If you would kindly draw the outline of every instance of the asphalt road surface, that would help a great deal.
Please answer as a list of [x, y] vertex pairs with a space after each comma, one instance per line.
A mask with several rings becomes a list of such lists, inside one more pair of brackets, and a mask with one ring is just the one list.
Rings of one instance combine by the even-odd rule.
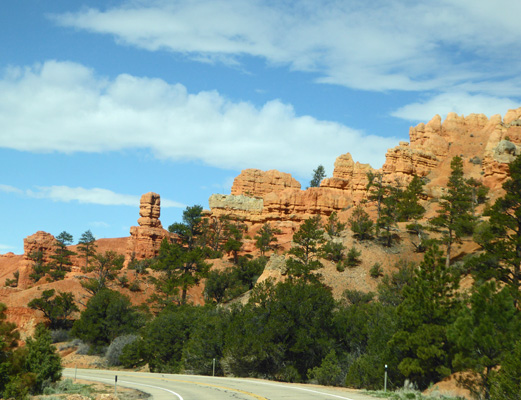
[[96, 370], [90, 369], [65, 369], [63, 375], [67, 377], [106, 383], [114, 385], [117, 375], [117, 387], [123, 386], [137, 389], [151, 394], [155, 400], [284, 400], [288, 399], [309, 400], [375, 400], [375, 398], [354, 390], [339, 388], [333, 388], [311, 385], [289, 384], [263, 380], [185, 375]]

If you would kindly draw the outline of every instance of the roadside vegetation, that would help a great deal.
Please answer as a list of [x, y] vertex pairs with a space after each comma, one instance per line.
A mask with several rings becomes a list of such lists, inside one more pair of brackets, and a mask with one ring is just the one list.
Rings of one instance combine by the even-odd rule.
[[[370, 175], [367, 200], [376, 208], [376, 220], [372, 220], [363, 207], [356, 207], [347, 225], [339, 223], [335, 213], [325, 222], [318, 217], [307, 219], [294, 235], [292, 247], [286, 255], [287, 279], [282, 282], [266, 281], [257, 283], [270, 255], [278, 251], [276, 236], [279, 232], [266, 223], [254, 239], [261, 255], [257, 258], [240, 256], [246, 229], [242, 222], [229, 216], [209, 220], [203, 218], [201, 206], [187, 207], [182, 221], [168, 227], [178, 240], [164, 240], [157, 259], [131, 263], [138, 274], [156, 289], [145, 307], [134, 308], [127, 297], [113, 290], [122, 260], [112, 254], [97, 255], [86, 234], [83, 240], [84, 269], [98, 272], [84, 284], [92, 295], [77, 320], [70, 320], [75, 305], [68, 294], [47, 291], [31, 306], [44, 312], [50, 327], [68, 332], [69, 338], [80, 338], [90, 353], [105, 354], [109, 365], [136, 368], [146, 365], [154, 372], [228, 375], [381, 390], [387, 366], [388, 399], [429, 399], [419, 393], [454, 373], [461, 372], [460, 384], [469, 390], [476, 399], [517, 399], [521, 390], [521, 320], [520, 307], [521, 263], [521, 158], [510, 164], [510, 178], [504, 185], [505, 195], [485, 208], [484, 216], [477, 213], [477, 205], [486, 201], [486, 191], [479, 183], [464, 177], [461, 158], [455, 156], [447, 189], [440, 199], [437, 214], [425, 223], [425, 210], [418, 201], [423, 189], [422, 179], [416, 178], [406, 185], [385, 183], [380, 175]], [[417, 265], [404, 261], [397, 263], [385, 276], [380, 264], [373, 265], [369, 274], [380, 282], [374, 294], [348, 290], [336, 301], [319, 274], [324, 259], [334, 262], [338, 271], [356, 267], [361, 260], [357, 245], [371, 240], [388, 249], [397, 241], [396, 228], [398, 222], [406, 222], [424, 259]], [[45, 328], [23, 349], [17, 348], [14, 328], [4, 322], [0, 337], [3, 377], [0, 387], [5, 396], [14, 394], [28, 378], [32, 383], [26, 393], [42, 392], [47, 382], [59, 379], [59, 373], [42, 376], [32, 369], [36, 362], [30, 354], [31, 347], [48, 337]], [[477, 254], [463, 261], [453, 261], [454, 250], [464, 237], [472, 237], [482, 248]], [[187, 291], [204, 280], [206, 306], [194, 306]], [[211, 270], [211, 259], [227, 256], [231, 267], [220, 271]], [[347, 227], [358, 242], [347, 250], [339, 236]], [[63, 271], [68, 262], [58, 259], [69, 255], [58, 244], [54, 270]], [[50, 273], [35, 255], [35, 272]], [[472, 285], [464, 291], [459, 284], [466, 277], [472, 278]], [[251, 295], [244, 303], [232, 301], [246, 292]], [[51, 349], [49, 338], [44, 345]], [[55, 272], [53, 280], [62, 276]]]

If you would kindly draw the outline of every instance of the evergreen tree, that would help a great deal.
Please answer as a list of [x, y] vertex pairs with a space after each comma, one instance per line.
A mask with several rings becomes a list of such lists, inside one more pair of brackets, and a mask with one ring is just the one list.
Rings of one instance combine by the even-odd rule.
[[[388, 191], [388, 186], [383, 184], [383, 177], [382, 173], [378, 173], [368, 172], [367, 177], [368, 182], [366, 188], [368, 192], [368, 200], [376, 203], [377, 209], [377, 222], [380, 218], [381, 212], [382, 202]], [[379, 234], [378, 230], [378, 226], [376, 226], [377, 231], [377, 235]]]
[[464, 177], [463, 164], [461, 157], [454, 157], [451, 162], [451, 174], [447, 186], [447, 193], [443, 195], [440, 201], [437, 216], [431, 219], [430, 222], [434, 229], [442, 233], [442, 241], [446, 246], [446, 261], [448, 267], [451, 262], [451, 254], [453, 245], [461, 241], [461, 238], [472, 234], [476, 221], [475, 217], [472, 214], [472, 192], [470, 187]]
[[487, 213], [490, 217], [488, 223], [483, 226], [479, 236], [475, 238], [485, 251], [474, 263], [473, 270], [475, 277], [479, 280], [495, 279], [509, 286], [517, 304], [519, 305], [521, 280], [521, 157], [517, 157], [509, 166], [510, 177], [503, 185], [505, 195], [497, 200]]
[[54, 254], [50, 257], [53, 261], [49, 265], [49, 270], [50, 280], [55, 281], [64, 279], [66, 272], [70, 271], [70, 268], [72, 264], [70, 257], [75, 254], [66, 247], [73, 243], [73, 236], [65, 231], [63, 231], [56, 237]]
[[103, 289], [109, 288], [111, 282], [115, 280], [119, 271], [123, 268], [124, 262], [124, 256], [118, 254], [113, 251], [107, 251], [103, 254], [96, 254], [93, 256], [93, 260], [86, 269], [86, 272], [93, 273], [94, 276], [81, 281], [81, 285], [92, 295], [95, 295]]
[[348, 221], [351, 229], [355, 237], [359, 240], [367, 240], [372, 238], [374, 227], [374, 223], [370, 218], [368, 214], [363, 208], [361, 204], [360, 204], [355, 207], [351, 216]]
[[400, 316], [400, 330], [395, 333], [389, 345], [396, 349], [399, 361], [398, 368], [403, 376], [416, 383], [422, 391], [432, 382], [437, 382], [451, 373], [451, 347], [447, 339], [447, 329], [454, 321], [456, 313], [460, 307], [457, 292], [459, 285], [459, 275], [454, 269], [447, 267], [440, 250], [435, 246], [426, 252], [424, 260], [415, 271], [413, 281], [403, 289], [403, 301], [397, 309]]
[[491, 377], [490, 398], [497, 400], [521, 400], [521, 340], [518, 340], [512, 351], [507, 352], [501, 363], [501, 367], [498, 372]]
[[117, 337], [126, 334], [134, 333], [142, 326], [143, 320], [142, 316], [135, 310], [127, 296], [109, 289], [103, 289], [89, 299], [86, 305], [86, 309], [81, 313], [80, 318], [75, 322], [71, 331], [72, 335], [81, 339], [92, 346], [93, 352], [100, 351], [103, 347], [107, 346]]
[[327, 232], [330, 237], [336, 237], [345, 229], [346, 225], [347, 224], [339, 222], [338, 216], [336, 212], [334, 211], [333, 211], [328, 218], [328, 220], [325, 227], [325, 231]]
[[79, 253], [83, 256], [85, 260], [85, 265], [84, 267], [86, 270], [89, 266], [90, 259], [96, 254], [96, 249], [95, 238], [90, 230], [88, 230], [83, 233], [78, 242], [78, 246], [77, 248]]
[[311, 181], [310, 182], [310, 187], [319, 187], [321, 182], [326, 176], [325, 170], [323, 166], [319, 165], [314, 171], [313, 169], [313, 176]]
[[52, 340], [50, 332], [45, 326], [40, 324], [37, 327], [33, 338], [29, 337], [26, 343], [25, 371], [34, 374], [36, 378], [34, 382], [33, 393], [41, 393], [44, 388], [44, 384], [60, 381], [63, 368], [61, 365], [61, 359], [55, 348], [52, 344]]
[[323, 267], [321, 263], [318, 259], [319, 255], [322, 254], [322, 248], [325, 242], [320, 216], [316, 216], [305, 220], [293, 237], [294, 246], [287, 252], [294, 257], [289, 258], [286, 262], [289, 277], [302, 278], [308, 280], [315, 280], [319, 278], [312, 272]]
[[226, 239], [223, 246], [223, 250], [227, 253], [231, 253], [233, 257], [233, 262], [238, 265], [239, 259], [239, 253], [242, 248], [243, 242], [244, 233], [247, 229], [247, 226], [238, 220], [236, 219], [229, 218], [224, 226], [224, 235]]
[[[162, 307], [175, 300], [186, 305], [188, 289], [196, 285], [207, 276], [210, 266], [205, 260], [205, 249], [201, 243], [202, 232], [202, 207], [197, 205], [192, 207], [188, 207], [183, 213], [183, 223], [174, 223], [169, 227], [169, 231], [177, 234], [179, 239], [171, 244], [166, 237], [161, 244], [158, 257], [151, 268], [160, 272], [162, 276], [158, 278], [151, 278], [159, 292], [153, 299], [160, 302]], [[178, 298], [179, 289], [182, 294]]]
[[29, 276], [34, 282], [38, 282], [42, 278], [49, 272], [49, 266], [44, 263], [43, 258], [43, 251], [35, 251], [28, 255], [29, 259], [33, 261], [32, 267], [33, 271]]
[[392, 243], [393, 234], [392, 234], [391, 230], [396, 227], [396, 223], [400, 216], [399, 211], [399, 206], [402, 194], [402, 190], [396, 186], [395, 187], [387, 186], [385, 193], [381, 200], [381, 205], [380, 214], [377, 220], [377, 227], [380, 234], [384, 241], [385, 246], [390, 247]]
[[261, 256], [265, 255], [267, 251], [275, 251], [277, 248], [277, 239], [276, 235], [282, 232], [278, 229], [272, 227], [269, 223], [265, 223], [259, 230], [257, 234], [254, 238], [255, 238], [256, 242], [255, 243], [257, 248], [260, 250]]
[[398, 221], [402, 222], [421, 219], [426, 210], [419, 202], [419, 199], [423, 192], [424, 183], [421, 178], [415, 175], [404, 191], [402, 191], [397, 205], [398, 213]]
[[74, 301], [74, 295], [70, 292], [63, 292], [55, 296], [55, 289], [47, 289], [49, 290], [44, 290], [40, 298], [35, 298], [28, 303], [28, 307], [32, 309], [40, 310], [49, 321], [49, 328], [54, 330], [59, 329], [67, 329], [71, 327], [72, 322], [69, 318], [72, 313], [80, 311], [79, 310]]
[[453, 364], [456, 369], [466, 373], [460, 377], [460, 382], [478, 398], [486, 400], [491, 399], [490, 393], [494, 374], [504, 358], [513, 348], [521, 326], [513, 300], [507, 287], [498, 292], [494, 282], [490, 282], [483, 285], [475, 287], [471, 297], [469, 307], [462, 308], [455, 322], [448, 330], [448, 337], [456, 346], [456, 353], [453, 360]]

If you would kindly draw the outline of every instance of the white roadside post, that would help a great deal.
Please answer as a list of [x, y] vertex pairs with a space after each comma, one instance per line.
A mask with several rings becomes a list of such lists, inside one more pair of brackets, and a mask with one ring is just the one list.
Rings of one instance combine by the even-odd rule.
[[385, 366], [385, 371], [384, 386], [384, 392], [386, 392], [387, 388], [387, 367], [388, 367], [386, 363]]

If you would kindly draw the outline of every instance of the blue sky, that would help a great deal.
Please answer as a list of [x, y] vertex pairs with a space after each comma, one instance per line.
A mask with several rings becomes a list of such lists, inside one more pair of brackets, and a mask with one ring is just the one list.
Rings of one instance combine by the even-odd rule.
[[441, 0], [437, 2], [341, 0], [184, 0], [130, 1], [7, 0], [0, 10], [0, 204], [3, 211], [0, 233], [0, 252], [23, 253], [23, 238], [41, 229], [56, 235], [66, 229], [76, 240], [89, 228], [98, 238], [128, 236], [130, 226], [137, 224], [140, 195], [152, 190], [162, 196], [162, 222], [165, 227], [180, 219], [185, 206], [199, 204], [207, 208], [211, 193], [228, 194], [234, 177], [244, 168], [275, 169], [290, 173], [306, 187], [316, 166], [322, 163], [330, 176], [336, 156], [350, 151], [354, 159], [380, 168], [387, 149], [408, 138], [408, 127], [452, 111], [462, 114], [483, 113], [489, 116], [521, 106], [520, 2], [513, 0]]

